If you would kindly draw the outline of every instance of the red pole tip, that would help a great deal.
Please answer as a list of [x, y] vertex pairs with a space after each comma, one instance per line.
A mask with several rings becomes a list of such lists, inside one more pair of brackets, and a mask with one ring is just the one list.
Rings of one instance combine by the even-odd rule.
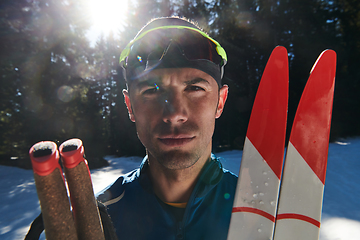
[[84, 160], [84, 150], [83, 145], [81, 140], [74, 138], [76, 139], [71, 139], [66, 141], [60, 145], [59, 149], [61, 157], [62, 157], [64, 166], [67, 168], [73, 168], [77, 166], [80, 162]]
[[56, 168], [60, 169], [59, 160], [59, 154], [57, 150], [57, 146], [54, 142], [48, 141], [44, 141], [37, 143], [30, 148], [29, 153], [33, 168], [33, 171], [37, 174], [41, 176], [46, 176], [53, 172]]

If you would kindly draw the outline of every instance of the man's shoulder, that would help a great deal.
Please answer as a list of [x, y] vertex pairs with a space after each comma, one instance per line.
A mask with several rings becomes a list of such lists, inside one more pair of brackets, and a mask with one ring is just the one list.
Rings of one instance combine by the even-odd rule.
[[224, 184], [226, 185], [231, 189], [236, 189], [236, 187], [238, 179], [237, 175], [228, 170], [223, 168], [223, 176], [221, 181], [224, 186]]
[[214, 155], [212, 155], [213, 160], [215, 160], [218, 164], [222, 171], [223, 172], [221, 182], [231, 186], [235, 188], [237, 184], [238, 176], [229, 170], [223, 167], [222, 162], [221, 164], [221, 159], [217, 157]]
[[238, 176], [231, 171], [225, 168], [222, 163], [222, 158], [220, 157], [215, 156], [215, 154], [212, 154], [211, 156], [212, 160], [213, 160], [218, 163], [219, 166], [222, 170], [224, 174], [224, 176], [225, 176], [230, 179], [237, 180]]
[[238, 177], [238, 176], [229, 170], [227, 169], [223, 168], [224, 176], [226, 179], [229, 179], [229, 181], [237, 181]]
[[136, 185], [137, 179], [138, 181], [140, 169], [136, 169], [132, 171], [125, 174], [121, 176], [113, 183], [103, 190], [98, 194], [97, 199], [105, 205], [109, 205], [110, 204], [117, 199], [120, 200], [126, 188], [133, 185]]
[[224, 168], [219, 158], [217, 158], [213, 153], [211, 156], [211, 161], [205, 166], [203, 171], [200, 177], [201, 180], [200, 183], [205, 183], [208, 187], [203, 189], [208, 189], [208, 190], [212, 189], [216, 191], [220, 189], [222, 190], [220, 191], [228, 191], [230, 192], [235, 191], [236, 186], [237, 182], [237, 176], [231, 172]]

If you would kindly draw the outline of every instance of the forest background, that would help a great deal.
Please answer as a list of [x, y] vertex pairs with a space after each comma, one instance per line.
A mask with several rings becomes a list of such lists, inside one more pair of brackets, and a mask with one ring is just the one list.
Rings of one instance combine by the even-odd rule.
[[289, 53], [290, 81], [288, 129], [290, 129], [297, 105], [313, 64], [320, 53], [327, 48], [337, 51], [338, 60], [331, 136], [331, 140], [360, 135], [360, 70], [360, 1], [356, 0], [188, 0], [181, 1], [169, 0], [120, 0], [126, 7], [126, 11], [119, 11], [123, 20], [119, 29], [108, 34], [102, 34], [93, 44], [87, 35], [91, 26], [89, 14], [86, 10], [87, 0], [1, 0], [0, 5], [0, 164], [28, 168], [32, 167], [28, 156], [29, 148], [38, 141], [49, 140], [60, 144], [69, 138], [82, 138], [90, 168], [100, 167], [108, 163], [102, 158], [106, 155], [131, 156], [144, 156], [144, 149], [137, 137], [134, 124], [129, 120], [121, 92], [125, 85], [121, 67], [118, 62], [121, 51], [143, 25], [155, 17], [178, 15], [193, 19], [225, 48], [228, 58], [223, 82], [229, 85], [229, 98], [222, 117], [217, 120], [213, 143], [214, 152], [242, 148], [252, 105], [261, 76], [272, 49], [278, 45], [285, 46]]

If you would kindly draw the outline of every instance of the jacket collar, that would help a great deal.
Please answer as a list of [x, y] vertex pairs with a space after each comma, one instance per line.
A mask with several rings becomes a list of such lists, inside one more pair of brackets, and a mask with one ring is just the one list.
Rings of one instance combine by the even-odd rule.
[[[204, 165], [197, 183], [195, 187], [194, 192], [196, 194], [195, 198], [203, 197], [214, 187], [219, 183], [222, 178], [224, 173], [223, 168], [219, 160], [212, 154], [211, 160]], [[139, 180], [140, 185], [147, 191], [154, 194], [151, 181], [149, 174], [149, 170], [148, 157], [146, 156], [143, 160], [137, 172], [137, 176]]]

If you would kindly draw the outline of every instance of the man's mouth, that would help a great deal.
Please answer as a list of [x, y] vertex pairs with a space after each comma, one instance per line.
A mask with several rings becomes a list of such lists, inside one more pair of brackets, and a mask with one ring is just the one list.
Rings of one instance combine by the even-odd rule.
[[184, 145], [192, 141], [195, 137], [196, 136], [181, 136], [177, 137], [161, 137], [157, 139], [161, 140], [159, 141], [165, 145], [173, 147], [180, 146]]

